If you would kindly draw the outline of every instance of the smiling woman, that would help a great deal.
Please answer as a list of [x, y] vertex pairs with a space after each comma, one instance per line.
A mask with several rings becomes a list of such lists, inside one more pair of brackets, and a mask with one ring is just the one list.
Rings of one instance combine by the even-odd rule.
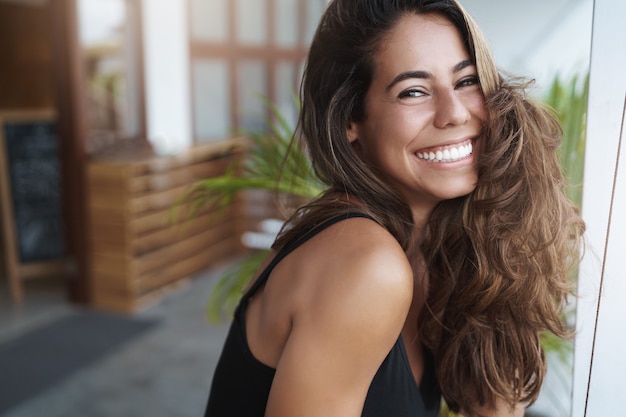
[[316, 199], [300, 208], [288, 221], [273, 245], [274, 249], [251, 281], [239, 305], [214, 376], [206, 416], [437, 416], [442, 395], [451, 408], [468, 416], [522, 416], [524, 407], [536, 399], [546, 370], [539, 334], [547, 330], [564, 337], [567, 331], [560, 319], [561, 305], [569, 290], [568, 269], [575, 262], [578, 242], [584, 226], [562, 190], [564, 184], [556, 152], [561, 134], [553, 115], [527, 98], [524, 87], [500, 76], [478, 27], [457, 2], [448, 0], [331, 0], [313, 39], [301, 88], [302, 108], [296, 140], [302, 139], [316, 174], [328, 188]]

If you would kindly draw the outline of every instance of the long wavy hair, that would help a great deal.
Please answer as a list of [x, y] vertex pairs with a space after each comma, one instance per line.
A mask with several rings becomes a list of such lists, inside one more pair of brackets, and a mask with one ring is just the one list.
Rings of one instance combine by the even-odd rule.
[[481, 151], [477, 187], [469, 196], [440, 203], [430, 216], [426, 236], [420, 247], [427, 261], [430, 284], [427, 304], [420, 325], [421, 340], [435, 353], [438, 377], [446, 400], [453, 411], [468, 410], [468, 404], [492, 404], [498, 396], [512, 405], [519, 402], [532, 403], [538, 396], [546, 371], [545, 357], [540, 341], [540, 332], [549, 331], [560, 337], [568, 337], [571, 333], [563, 321], [562, 309], [574, 287], [569, 273], [578, 262], [584, 225], [577, 210], [564, 194], [566, 185], [557, 156], [562, 131], [554, 115], [525, 96], [523, 82], [502, 81], [500, 87], [486, 99], [489, 118], [486, 128], [487, 143]]
[[320, 22], [311, 46], [300, 92], [302, 105], [296, 137], [304, 141], [316, 173], [329, 189], [319, 198], [299, 209], [289, 220], [273, 246], [279, 247], [299, 236], [308, 228], [338, 214], [356, 210], [369, 214], [390, 231], [411, 257], [414, 242], [411, 212], [405, 200], [360, 157], [348, 140], [347, 129], [351, 122], [363, 120], [365, 98], [376, 69], [374, 57], [381, 42], [402, 16], [409, 13], [442, 15], [457, 28], [470, 55], [475, 61], [488, 112], [483, 143], [479, 157], [479, 180], [471, 195], [440, 203], [432, 213], [420, 249], [426, 260], [429, 276], [428, 298], [419, 324], [421, 341], [433, 352], [440, 390], [451, 409], [472, 415], [474, 406], [494, 403], [499, 398], [511, 405], [536, 400], [545, 374], [545, 359], [538, 335], [546, 330], [565, 337], [568, 332], [561, 319], [562, 306], [571, 289], [568, 273], [570, 266], [577, 261], [579, 240], [585, 226], [563, 192], [565, 185], [557, 157], [561, 133], [556, 117], [525, 96], [525, 84], [507, 80], [499, 74], [484, 37], [473, 20], [455, 0], [334, 0], [329, 5]]

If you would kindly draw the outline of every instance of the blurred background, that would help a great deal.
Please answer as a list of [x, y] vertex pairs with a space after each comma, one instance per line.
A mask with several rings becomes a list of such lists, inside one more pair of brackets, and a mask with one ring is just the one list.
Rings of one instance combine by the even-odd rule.
[[[206, 320], [205, 303], [223, 271], [251, 253], [240, 237], [264, 219], [278, 216], [271, 194], [248, 193], [222, 212], [205, 203], [184, 226], [173, 226], [167, 215], [183, 193], [199, 179], [218, 177], [245, 154], [245, 135], [270, 129], [274, 113], [268, 108], [267, 99], [293, 128], [297, 117], [296, 93], [312, 34], [328, 0], [0, 0], [0, 232], [0, 415], [188, 416], [201, 415], [226, 326]], [[589, 63], [593, 0], [514, 0], [465, 0], [463, 4], [483, 28], [502, 70], [537, 80], [530, 92], [542, 100], [554, 92], [555, 80], [571, 86], [576, 93], [583, 91]], [[570, 370], [567, 364], [533, 412], [537, 415], [569, 416]]]

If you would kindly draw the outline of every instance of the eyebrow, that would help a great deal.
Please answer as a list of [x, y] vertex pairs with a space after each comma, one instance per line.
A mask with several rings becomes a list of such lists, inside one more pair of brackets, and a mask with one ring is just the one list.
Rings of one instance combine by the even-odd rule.
[[[422, 79], [429, 79], [434, 78], [432, 74], [426, 71], [407, 71], [402, 73], [401, 73], [394, 78], [390, 84], [386, 87], [385, 91], [389, 92], [394, 85], [402, 81], [413, 78]], [[457, 73], [470, 66], [476, 65], [472, 61], [468, 60], [463, 60], [454, 66], [452, 70], [453, 73]]]

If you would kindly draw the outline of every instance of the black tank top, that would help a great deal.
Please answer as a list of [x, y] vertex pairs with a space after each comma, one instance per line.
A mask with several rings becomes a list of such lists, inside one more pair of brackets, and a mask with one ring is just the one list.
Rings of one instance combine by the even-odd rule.
[[[205, 417], [263, 417], [274, 375], [276, 370], [262, 363], [254, 357], [248, 346], [245, 327], [245, 312], [249, 299], [267, 280], [274, 267], [288, 254], [316, 234], [328, 227], [344, 219], [355, 217], [370, 217], [360, 213], [346, 213], [313, 228], [303, 236], [282, 248], [241, 300], [237, 308], [219, 360], [214, 374]], [[424, 363], [424, 372], [419, 386], [415, 383], [401, 334], [376, 373], [369, 388], [361, 417], [437, 417], [440, 406], [440, 395], [434, 372], [432, 356], [425, 348]]]

